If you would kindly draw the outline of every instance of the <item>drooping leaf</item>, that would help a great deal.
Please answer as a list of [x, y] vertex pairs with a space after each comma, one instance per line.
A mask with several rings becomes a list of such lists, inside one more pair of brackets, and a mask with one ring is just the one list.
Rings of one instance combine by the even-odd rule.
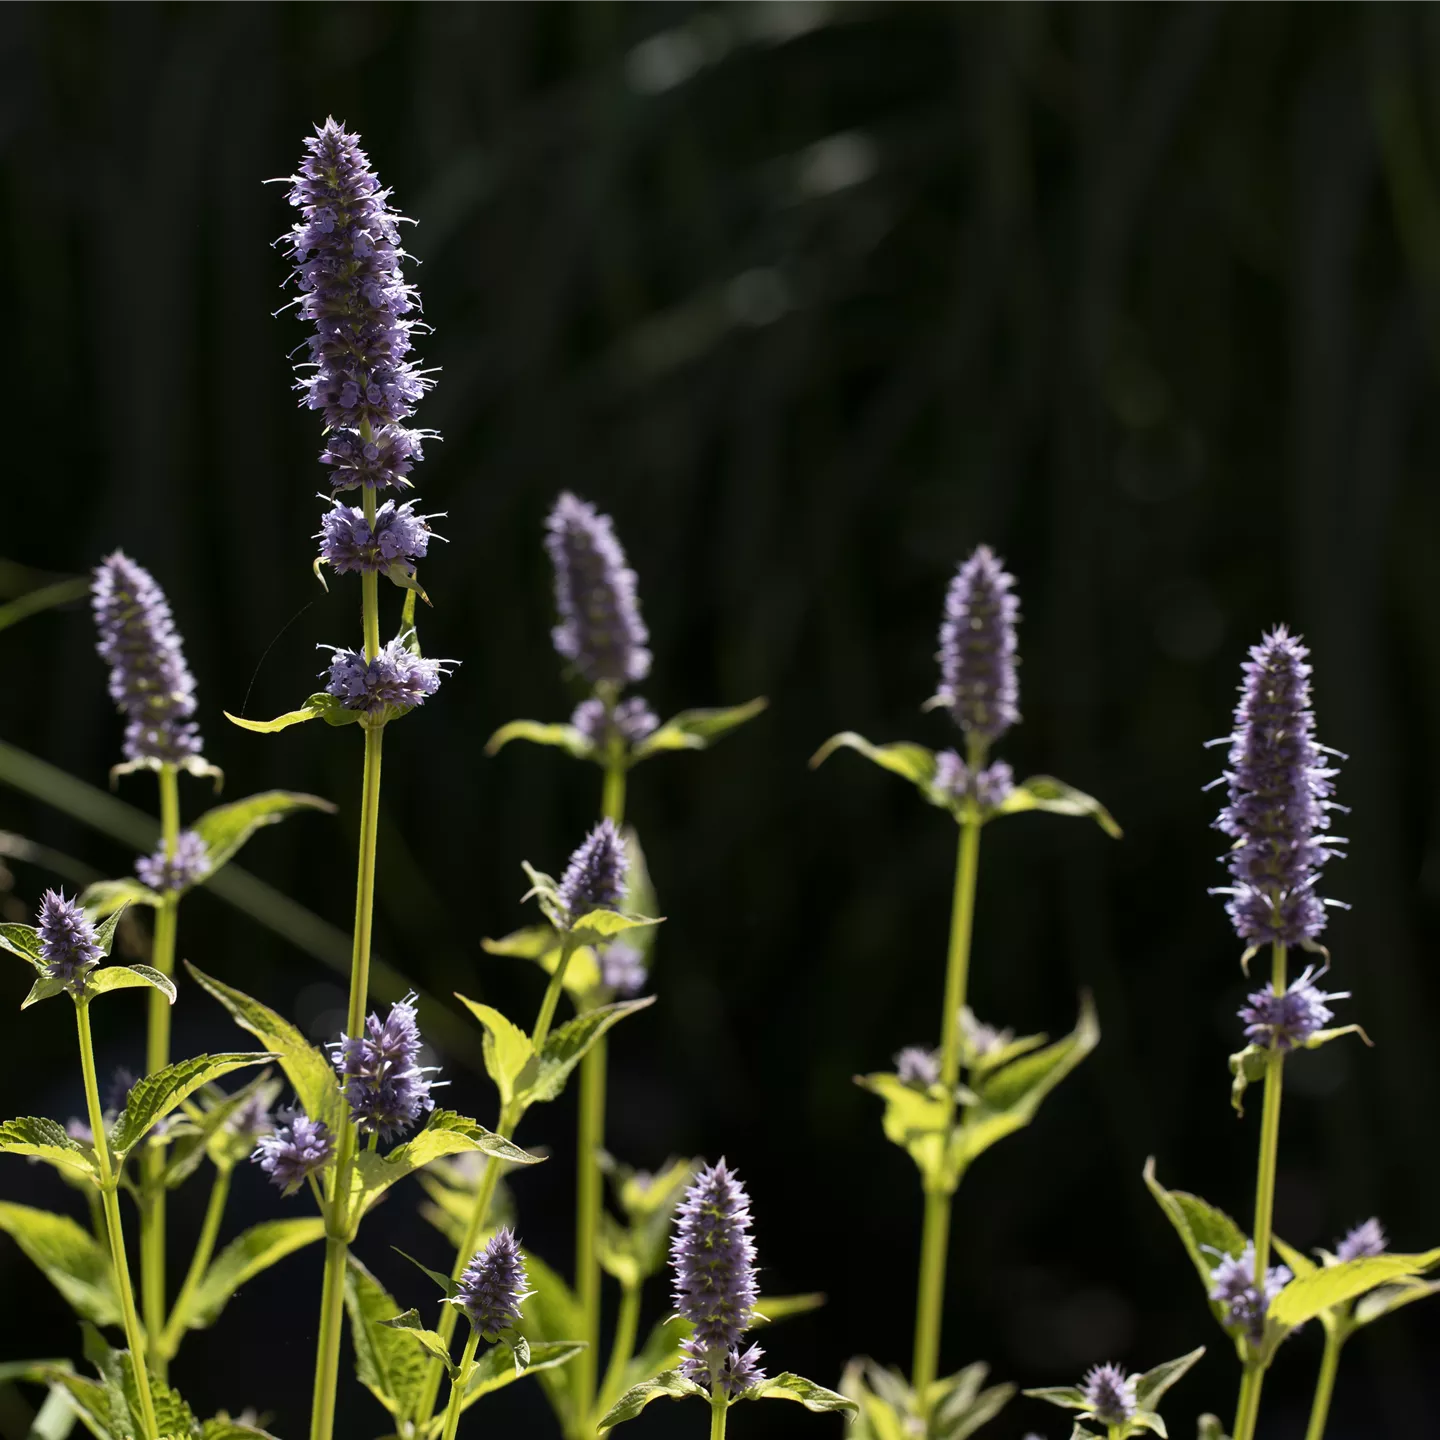
[[337, 1132], [345, 1112], [342, 1092], [332, 1063], [322, 1051], [310, 1044], [296, 1027], [261, 1002], [206, 975], [187, 961], [186, 966], [194, 978], [229, 1011], [236, 1023], [257, 1037], [267, 1050], [275, 1054], [306, 1113], [313, 1119], [324, 1120], [331, 1130]]
[[655, 997], [651, 996], [632, 1000], [617, 1002], [588, 1011], [554, 1030], [547, 1038], [540, 1054], [532, 1057], [516, 1081], [516, 1095], [523, 1106], [551, 1100], [560, 1094], [571, 1072], [598, 1040], [623, 1018], [653, 1004]]
[[661, 1398], [677, 1399], [692, 1395], [700, 1396], [708, 1402], [709, 1397], [701, 1386], [685, 1377], [677, 1370], [670, 1370], [627, 1390], [599, 1422], [597, 1428], [601, 1431], [606, 1431], [636, 1416], [650, 1403]]
[[428, 1365], [424, 1352], [403, 1335], [382, 1323], [401, 1313], [400, 1307], [375, 1278], [352, 1253], [348, 1258], [345, 1297], [355, 1355], [357, 1376], [399, 1423], [414, 1417], [424, 1389]]
[[502, 1107], [508, 1106], [514, 1094], [515, 1082], [533, 1053], [529, 1035], [493, 1007], [476, 1002], [456, 991], [457, 996], [475, 1016], [484, 1029], [484, 1057], [487, 1071], [496, 1084]]
[[817, 1413], [840, 1411], [853, 1415], [859, 1409], [855, 1402], [840, 1394], [805, 1378], [788, 1372], [783, 1372], [761, 1382], [745, 1393], [745, 1398], [754, 1400], [776, 1398], [799, 1402], [807, 1410]]
[[1205, 1355], [1205, 1346], [1200, 1346], [1188, 1354], [1160, 1364], [1139, 1376], [1136, 1383], [1136, 1402], [1141, 1410], [1155, 1410], [1161, 1397], [1191, 1369]]
[[1156, 1180], [1154, 1158], [1149, 1157], [1144, 1170], [1145, 1183], [1180, 1238], [1201, 1280], [1212, 1313], [1222, 1328], [1226, 1328], [1225, 1307], [1208, 1298], [1212, 1284], [1212, 1273], [1222, 1256], [1238, 1257], [1243, 1251], [1248, 1239], [1230, 1217], [1198, 1197], [1185, 1192], [1167, 1190]]
[[1269, 1305], [1269, 1318], [1281, 1325], [1292, 1328], [1318, 1316], [1321, 1312], [1355, 1298], [1381, 1285], [1414, 1277], [1440, 1263], [1440, 1248], [1425, 1253], [1408, 1255], [1390, 1254], [1360, 1258], [1323, 1267], [1289, 1282]]
[[245, 1231], [228, 1244], [212, 1262], [190, 1299], [180, 1323], [188, 1328], [200, 1329], [213, 1323], [229, 1301], [245, 1283], [291, 1254], [324, 1238], [325, 1226], [322, 1218], [316, 1216], [289, 1218], [262, 1222]]
[[632, 762], [637, 763], [654, 754], [666, 751], [705, 749], [716, 740], [763, 712], [768, 707], [768, 698], [758, 697], [747, 703], [732, 707], [694, 709], [681, 712], [665, 722], [632, 748]]
[[132, 965], [114, 965], [102, 967], [89, 973], [86, 978], [86, 991], [90, 994], [101, 994], [128, 988], [152, 988], [163, 994], [172, 1006], [176, 999], [176, 990], [173, 980], [148, 965]]
[[1001, 1412], [1018, 1391], [1015, 1385], [1006, 1383], [990, 1386], [984, 1385], [990, 1369], [984, 1362], [976, 1362], [939, 1382], [942, 1398], [933, 1406], [931, 1428], [936, 1440], [966, 1440]]
[[1231, 1092], [1231, 1104], [1239, 1116], [1244, 1114], [1244, 1095], [1250, 1084], [1257, 1083], [1265, 1077], [1269, 1065], [1270, 1049], [1252, 1043], [1229, 1056], [1229, 1067], [1233, 1077]]
[[254, 721], [223, 712], [226, 718], [241, 728], [257, 733], [268, 734], [277, 733], [292, 726], [318, 718], [333, 726], [341, 726], [357, 722], [361, 717], [361, 711], [346, 708], [340, 699], [326, 692], [318, 692], [307, 698], [302, 707], [267, 721]]
[[411, 1309], [377, 1323], [396, 1331], [418, 1345], [428, 1354], [441, 1361], [452, 1380], [458, 1379], [459, 1367], [452, 1359], [445, 1341], [438, 1333], [425, 1327], [417, 1310]]
[[840, 748], [851, 748], [882, 768], [898, 775], [926, 791], [932, 786], [936, 772], [936, 754], [926, 747], [910, 742], [897, 742], [876, 746], [855, 732], [842, 732], [828, 739], [810, 760], [810, 768], [816, 768]]
[[1362, 1326], [1370, 1324], [1387, 1314], [1440, 1292], [1440, 1281], [1407, 1280], [1391, 1285], [1384, 1285], [1364, 1295], [1357, 1301], [1351, 1316], [1354, 1324]]
[[21, 1117], [0, 1124], [0, 1153], [11, 1153], [32, 1156], [48, 1163], [79, 1174], [97, 1184], [99, 1177], [92, 1151], [72, 1139], [63, 1128], [53, 1121], [42, 1117]]
[[6, 1232], [81, 1317], [101, 1326], [121, 1324], [121, 1313], [108, 1251], [70, 1217], [18, 1204], [0, 1202], [0, 1229]]
[[15, 923], [0, 924], [0, 947], [26, 961], [37, 971], [44, 973], [46, 966], [38, 933], [32, 926]]
[[1106, 809], [1098, 800], [1051, 776], [1038, 774], [1018, 783], [995, 812], [1001, 815], [1031, 810], [1040, 810], [1061, 815], [1093, 818], [1111, 838], [1121, 839], [1123, 832]]
[[94, 882], [83, 890], [78, 901], [92, 918], [106, 917], [130, 904], [139, 904], [154, 908], [162, 904], [162, 897], [133, 877]]
[[204, 842], [212, 873], [228, 862], [259, 828], [277, 823], [299, 810], [309, 810], [335, 814], [336, 808], [332, 802], [306, 793], [275, 790], [255, 794], [244, 799], [213, 808], [200, 817], [192, 827]]
[[110, 1144], [119, 1156], [124, 1157], [155, 1123], [202, 1086], [244, 1067], [268, 1062], [279, 1057], [269, 1052], [227, 1052], [213, 1055], [201, 1055], [177, 1062], [136, 1082], [127, 1096], [125, 1106], [110, 1132]]
[[516, 720], [503, 725], [492, 734], [485, 747], [485, 754], [492, 756], [512, 740], [522, 740], [541, 745], [562, 748], [575, 758], [586, 759], [594, 758], [598, 749], [589, 737], [572, 724], [546, 723], [527, 720]]

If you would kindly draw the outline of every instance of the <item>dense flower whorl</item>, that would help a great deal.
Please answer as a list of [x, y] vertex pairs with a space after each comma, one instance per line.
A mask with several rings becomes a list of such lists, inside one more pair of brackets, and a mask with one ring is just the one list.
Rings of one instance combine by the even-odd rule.
[[1266, 1315], [1271, 1303], [1293, 1276], [1284, 1264], [1267, 1269], [1262, 1293], [1255, 1283], [1256, 1256], [1253, 1243], [1247, 1243], [1240, 1256], [1223, 1255], [1212, 1271], [1210, 1298], [1226, 1307], [1226, 1324], [1243, 1330], [1251, 1339], [1259, 1340], [1264, 1332]]
[[1015, 789], [1012, 767], [1003, 761], [997, 761], [973, 773], [962, 757], [953, 749], [937, 752], [934, 786], [951, 800], [958, 801], [969, 797], [975, 799], [983, 811], [997, 810]]
[[117, 549], [95, 568], [92, 585], [92, 608], [99, 636], [97, 651], [110, 668], [109, 693], [127, 719], [124, 750], [128, 762], [182, 764], [201, 755], [202, 742], [197, 723], [191, 718], [196, 712], [195, 687], [165, 595], [148, 571]]
[[416, 656], [400, 638], [383, 645], [373, 660], [367, 661], [363, 652], [331, 646], [333, 657], [327, 671], [326, 691], [341, 700], [345, 707], [373, 716], [388, 708], [409, 709], [419, 705], [438, 691], [441, 680], [457, 662]]
[[990, 743], [1019, 721], [1016, 628], [1019, 617], [1018, 599], [1013, 592], [1014, 580], [988, 546], [981, 546], [961, 565], [947, 593], [940, 637], [941, 684], [936, 699], [950, 710], [958, 725], [967, 733]]
[[1226, 858], [1234, 884], [1216, 892], [1228, 895], [1227, 910], [1240, 937], [1249, 944], [1295, 944], [1314, 939], [1326, 925], [1325, 903], [1314, 890], [1324, 861], [1343, 855], [1343, 839], [1328, 835], [1335, 769], [1323, 763], [1311, 707], [1309, 650], [1281, 625], [1252, 647], [1243, 674], [1224, 780], [1228, 787], [1228, 800], [1215, 826], [1235, 841]]
[[103, 960], [104, 956], [94, 927], [78, 904], [70, 900], [61, 891], [49, 890], [43, 894], [36, 927], [47, 977], [60, 981], [76, 989], [83, 988], [85, 975]]
[[742, 1184], [721, 1159], [714, 1167], [700, 1171], [677, 1210], [676, 1230], [671, 1244], [670, 1264], [674, 1272], [674, 1301], [677, 1311], [694, 1325], [693, 1336], [683, 1346], [687, 1357], [680, 1369], [692, 1379], [705, 1380], [721, 1373], [738, 1347], [740, 1338], [752, 1322], [757, 1298], [754, 1245], [748, 1233], [752, 1224], [749, 1198]]
[[484, 1335], [497, 1335], [519, 1320], [521, 1304], [528, 1294], [525, 1263], [515, 1236], [508, 1227], [501, 1227], [481, 1251], [477, 1252], [461, 1275], [456, 1301], [464, 1310], [475, 1330]]
[[617, 909], [627, 894], [626, 878], [629, 864], [622, 839], [612, 820], [607, 817], [598, 823], [571, 856], [558, 888], [559, 901], [572, 925], [578, 923], [584, 916], [597, 909]]
[[376, 1132], [386, 1141], [410, 1129], [422, 1114], [434, 1109], [432, 1073], [439, 1067], [422, 1067], [417, 1064], [423, 1042], [418, 1027], [413, 993], [393, 1005], [384, 1023], [373, 1011], [366, 1021], [364, 1034], [355, 1037], [343, 1036], [331, 1045], [333, 1063], [342, 1080], [352, 1119], [362, 1133]]
[[207, 847], [199, 834], [192, 830], [184, 830], [177, 837], [174, 856], [167, 856], [163, 842], [151, 855], [139, 857], [135, 865], [136, 876], [150, 889], [162, 894], [175, 893], [193, 886], [209, 874], [212, 867]]
[[908, 1046], [901, 1049], [894, 1057], [898, 1079], [904, 1084], [924, 1089], [939, 1082], [940, 1076], [939, 1056], [936, 1051], [920, 1046]]
[[1270, 987], [1251, 993], [1237, 1014], [1245, 1023], [1244, 1035], [1256, 1044], [1273, 1047], [1284, 1052], [1304, 1045], [1334, 1017], [1326, 1002], [1334, 999], [1349, 998], [1350, 992], [1325, 992], [1313, 985], [1314, 967], [1309, 967], [1278, 996]]
[[279, 1114], [273, 1132], [259, 1136], [252, 1157], [285, 1194], [293, 1193], [310, 1176], [321, 1170], [335, 1154], [335, 1138], [324, 1121], [312, 1119], [301, 1110]]
[[634, 696], [615, 704], [607, 725], [607, 708], [603, 700], [593, 697], [580, 703], [572, 714], [571, 724], [598, 746], [608, 743], [612, 731], [631, 744], [637, 743], [652, 734], [661, 723], [642, 697]]
[[719, 1373], [720, 1382], [727, 1395], [733, 1399], [767, 1378], [760, 1362], [765, 1352], [758, 1344], [752, 1344], [743, 1352], [736, 1346], [727, 1355]]
[[1136, 1390], [1138, 1377], [1128, 1376], [1121, 1366], [1112, 1363], [1094, 1366], [1086, 1375], [1080, 1388], [1088, 1404], [1092, 1407], [1095, 1418], [1108, 1424], [1120, 1424], [1132, 1418], [1137, 1410]]
[[1372, 1217], [1351, 1229], [1340, 1242], [1335, 1253], [1337, 1261], [1344, 1262], [1364, 1258], [1376, 1258], [1386, 1253], [1388, 1246], [1388, 1238], [1378, 1219]]
[[426, 556], [430, 539], [444, 539], [432, 533], [428, 522], [432, 517], [416, 513], [413, 501], [401, 504], [389, 499], [377, 510], [373, 526], [366, 519], [362, 508], [335, 502], [322, 519], [320, 555], [339, 573], [383, 572], [398, 564], [408, 574], [413, 575], [416, 560]]
[[648, 976], [644, 955], [638, 948], [621, 940], [613, 943], [606, 947], [600, 957], [601, 977], [603, 986], [618, 995], [626, 997], [637, 995], [645, 986]]
[[422, 432], [402, 425], [433, 381], [408, 358], [419, 322], [409, 317], [419, 310], [418, 293], [402, 278], [399, 215], [389, 207], [390, 190], [382, 189], [357, 136], [329, 118], [305, 143], [307, 154], [291, 181], [288, 200], [302, 215], [285, 237], [300, 294], [299, 313], [315, 325], [304, 374], [297, 384], [310, 408], [324, 413], [327, 435], [322, 461], [332, 466], [331, 488], [406, 486], [413, 461], [420, 459]]
[[556, 651], [590, 684], [606, 683], [616, 687], [641, 681], [649, 672], [651, 661], [647, 630], [639, 614], [635, 572], [628, 567], [610, 519], [569, 492], [561, 493], [547, 520], [546, 547], [554, 567], [556, 608], [559, 619], [551, 634]]

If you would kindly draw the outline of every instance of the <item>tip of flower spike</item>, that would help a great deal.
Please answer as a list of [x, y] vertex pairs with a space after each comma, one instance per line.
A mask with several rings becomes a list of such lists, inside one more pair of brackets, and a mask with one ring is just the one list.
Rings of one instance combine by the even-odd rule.
[[1372, 1217], [1351, 1229], [1339, 1243], [1336, 1250], [1336, 1259], [1342, 1263], [1357, 1259], [1378, 1257], [1386, 1253], [1388, 1246], [1388, 1238], [1378, 1219]]
[[78, 903], [67, 898], [63, 892], [51, 889], [43, 894], [36, 924], [42, 960], [46, 967], [47, 978], [60, 981], [77, 989], [83, 988], [85, 975], [105, 958], [96, 930]]
[[942, 679], [935, 702], [949, 708], [957, 724], [977, 740], [988, 745], [1019, 721], [1016, 628], [1020, 617], [1013, 579], [989, 547], [981, 544], [959, 568], [947, 592], [938, 653]]
[[465, 1312], [475, 1330], [484, 1335], [497, 1335], [513, 1325], [520, 1318], [520, 1307], [529, 1294], [525, 1262], [517, 1239], [510, 1227], [501, 1227], [482, 1250], [476, 1253], [461, 1276], [455, 1301]]
[[626, 896], [629, 861], [620, 833], [612, 820], [607, 817], [594, 827], [570, 858], [557, 890], [558, 899], [572, 926], [586, 915], [598, 909], [617, 909]]

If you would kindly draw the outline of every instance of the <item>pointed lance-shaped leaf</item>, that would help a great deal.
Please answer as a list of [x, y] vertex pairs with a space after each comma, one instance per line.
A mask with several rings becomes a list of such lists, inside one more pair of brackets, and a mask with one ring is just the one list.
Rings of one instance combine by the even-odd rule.
[[151, 988], [160, 992], [170, 1005], [175, 1003], [177, 992], [172, 980], [160, 972], [146, 965], [114, 965], [97, 969], [86, 976], [86, 995], [96, 995], [127, 988]]
[[122, 1319], [109, 1250], [68, 1216], [9, 1202], [0, 1202], [0, 1226], [45, 1276], [76, 1313], [100, 1326], [119, 1325]]
[[178, 1323], [187, 1328], [200, 1329], [214, 1323], [226, 1305], [244, 1284], [290, 1255], [325, 1237], [325, 1222], [320, 1216], [281, 1219], [262, 1222], [243, 1232], [227, 1245], [213, 1260], [182, 1311]]
[[648, 996], [633, 1000], [617, 1002], [588, 1011], [554, 1030], [538, 1056], [532, 1055], [516, 1081], [516, 1097], [524, 1108], [539, 1102], [552, 1100], [561, 1093], [570, 1074], [583, 1057], [600, 1038], [624, 1018], [653, 1004], [656, 997]]
[[1052, 776], [1035, 775], [1016, 785], [998, 807], [997, 814], [1002, 815], [1034, 810], [1069, 816], [1092, 818], [1113, 838], [1122, 838], [1123, 832], [1105, 807], [1096, 799]]
[[15, 923], [0, 924], [0, 948], [9, 952], [28, 962], [35, 970], [43, 974], [47, 969], [38, 932], [32, 926]]
[[[1156, 1179], [1154, 1157], [1149, 1157], [1143, 1172], [1145, 1183], [1180, 1238], [1204, 1287], [1208, 1299], [1212, 1285], [1212, 1273], [1221, 1256], [1239, 1257], [1248, 1242], [1244, 1234], [1229, 1216], [1188, 1192], [1166, 1190]], [[1208, 1300], [1211, 1311], [1223, 1328], [1226, 1324], [1225, 1307], [1215, 1300]]]
[[454, 993], [484, 1027], [483, 1053], [487, 1071], [497, 1087], [502, 1107], [508, 1106], [514, 1094], [516, 1080], [533, 1054], [530, 1036], [493, 1007], [471, 1000], [459, 992]]
[[599, 1431], [606, 1431], [636, 1416], [650, 1403], [661, 1398], [677, 1399], [695, 1395], [708, 1401], [709, 1397], [701, 1386], [685, 1377], [677, 1370], [670, 1370], [627, 1390], [597, 1424]]
[[99, 1176], [92, 1150], [79, 1144], [56, 1122], [42, 1117], [22, 1117], [0, 1123], [0, 1153], [11, 1153], [34, 1157], [62, 1169], [80, 1174], [98, 1185]]
[[383, 1323], [401, 1313], [400, 1306], [352, 1253], [347, 1258], [345, 1297], [355, 1355], [357, 1377], [399, 1423], [413, 1419], [422, 1398], [429, 1363], [423, 1351], [401, 1334]]
[[275, 790], [255, 794], [238, 801], [213, 808], [201, 816], [192, 827], [204, 843], [212, 873], [227, 863], [260, 828], [277, 823], [298, 811], [308, 810], [334, 814], [337, 808], [332, 802], [306, 793]]
[[485, 747], [485, 754], [494, 756], [507, 744], [517, 739], [540, 745], [561, 748], [576, 759], [599, 759], [599, 749], [592, 740], [574, 725], [558, 723], [546, 723], [527, 720], [516, 720], [503, 725], [492, 734]]
[[1419, 1254], [1370, 1256], [1326, 1266], [1289, 1282], [1270, 1304], [1269, 1318], [1285, 1327], [1294, 1328], [1330, 1309], [1382, 1285], [1414, 1277], [1440, 1264], [1440, 1248]]
[[241, 1068], [274, 1060], [278, 1056], [268, 1052], [227, 1052], [213, 1055], [202, 1055], [177, 1062], [138, 1080], [128, 1094], [125, 1105], [110, 1131], [110, 1146], [122, 1159], [157, 1122], [201, 1087]]
[[301, 708], [284, 714], [267, 721], [255, 721], [224, 712], [226, 718], [239, 727], [256, 733], [272, 734], [317, 718], [323, 719], [329, 725], [337, 727], [355, 723], [362, 718], [362, 712], [345, 707], [339, 698], [326, 692], [318, 692], [308, 697]]
[[1135, 1393], [1137, 1406], [1145, 1410], [1155, 1410], [1162, 1396], [1189, 1371], [1205, 1355], [1205, 1347], [1201, 1346], [1185, 1355], [1158, 1365], [1136, 1377]]
[[662, 724], [634, 746], [631, 753], [633, 763], [638, 763], [654, 754], [666, 751], [705, 749], [716, 740], [763, 712], [769, 703], [766, 697], [758, 697], [747, 703], [733, 707], [694, 709], [681, 712]]
[[788, 1372], [784, 1372], [761, 1382], [744, 1393], [741, 1398], [754, 1400], [776, 1398], [798, 1402], [808, 1410], [817, 1413], [840, 1411], [852, 1415], [858, 1413], [858, 1406], [854, 1401], [803, 1377]]
[[811, 769], [817, 768], [839, 748], [854, 749], [878, 766], [898, 775], [923, 789], [927, 789], [934, 781], [937, 763], [934, 752], [924, 746], [910, 742], [897, 742], [876, 746], [856, 732], [841, 732], [825, 742], [810, 760]]
[[97, 881], [86, 887], [79, 897], [79, 904], [94, 918], [103, 918], [132, 903], [157, 908], [162, 902], [162, 897], [133, 876], [118, 879]]
[[453, 1382], [460, 1379], [460, 1368], [452, 1359], [445, 1341], [438, 1333], [425, 1327], [417, 1310], [411, 1309], [377, 1323], [398, 1331], [442, 1363]]

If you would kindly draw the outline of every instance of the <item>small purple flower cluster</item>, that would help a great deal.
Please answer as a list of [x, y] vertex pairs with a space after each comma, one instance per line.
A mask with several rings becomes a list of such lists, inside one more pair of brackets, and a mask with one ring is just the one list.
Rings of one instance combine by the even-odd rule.
[[973, 798], [984, 811], [998, 810], [1014, 789], [1013, 769], [1004, 761], [997, 761], [973, 773], [962, 757], [954, 750], [944, 750], [935, 754], [936, 770], [933, 784], [935, 789], [952, 801]]
[[422, 1044], [412, 994], [392, 1006], [384, 1023], [373, 1011], [366, 1021], [364, 1035], [344, 1036], [332, 1045], [334, 1066], [345, 1082], [345, 1094], [353, 1120], [362, 1133], [376, 1132], [386, 1142], [410, 1129], [422, 1114], [435, 1109], [430, 1091], [436, 1083], [430, 1077], [438, 1067], [423, 1067], [417, 1064]]
[[939, 1054], [935, 1051], [921, 1046], [908, 1046], [901, 1049], [894, 1057], [897, 1077], [902, 1083], [918, 1089], [927, 1089], [938, 1082], [940, 1078]]
[[334, 1157], [335, 1137], [324, 1121], [312, 1119], [302, 1111], [289, 1111], [278, 1114], [273, 1132], [260, 1136], [252, 1157], [287, 1196], [297, 1190], [309, 1176], [316, 1174]]
[[638, 995], [645, 985], [648, 977], [648, 972], [644, 956], [639, 949], [621, 940], [608, 945], [600, 955], [601, 984], [616, 995], [627, 997]]
[[465, 1312], [475, 1330], [487, 1337], [498, 1335], [519, 1320], [521, 1304], [528, 1294], [525, 1263], [515, 1236], [508, 1227], [501, 1227], [485, 1247], [473, 1257], [460, 1277], [456, 1302]]
[[935, 699], [949, 709], [960, 728], [984, 743], [991, 743], [1019, 720], [1016, 627], [1019, 617], [1018, 600], [1013, 592], [1014, 580], [988, 546], [981, 546], [961, 565], [947, 593], [938, 654], [942, 683]]
[[135, 866], [136, 876], [152, 890], [163, 895], [177, 893], [189, 888], [207, 876], [212, 868], [207, 847], [199, 834], [192, 830], [183, 830], [177, 838], [174, 855], [167, 855], [163, 843], [151, 855], [138, 857]]
[[412, 502], [400, 503], [389, 500], [379, 507], [373, 523], [366, 521], [363, 509], [336, 501], [322, 519], [322, 529], [316, 537], [321, 540], [320, 556], [339, 573], [382, 573], [397, 565], [408, 575], [414, 576], [415, 561], [426, 556], [431, 538], [444, 539], [432, 532], [428, 522], [432, 517], [417, 513]]
[[1092, 1407], [1094, 1418], [1109, 1425], [1119, 1425], [1131, 1419], [1137, 1411], [1136, 1389], [1138, 1377], [1128, 1375], [1121, 1366], [1111, 1363], [1092, 1367], [1085, 1377], [1080, 1388], [1087, 1403]]
[[1292, 1277], [1291, 1271], [1283, 1265], [1271, 1267], [1266, 1272], [1263, 1291], [1255, 1284], [1256, 1255], [1253, 1243], [1247, 1243], [1240, 1256], [1223, 1255], [1212, 1271], [1210, 1298], [1226, 1307], [1225, 1325], [1243, 1330], [1251, 1340], [1259, 1340], [1263, 1335], [1269, 1306]]
[[1335, 1251], [1336, 1259], [1343, 1263], [1362, 1258], [1376, 1258], [1386, 1253], [1388, 1246], [1388, 1238], [1378, 1219], [1372, 1217], [1351, 1229], [1339, 1243]]
[[628, 743], [633, 744], [645, 739], [659, 727], [659, 720], [642, 697], [636, 696], [619, 702], [610, 711], [602, 699], [593, 697], [581, 702], [572, 714], [571, 724], [598, 746], [608, 742], [612, 730]]
[[341, 700], [345, 708], [359, 711], [370, 717], [378, 716], [388, 709], [404, 711], [419, 705], [438, 691], [441, 680], [457, 662], [418, 656], [399, 638], [384, 645], [372, 660], [367, 661], [363, 652], [331, 646], [333, 657], [328, 668], [326, 691]]
[[558, 900], [572, 926], [593, 911], [599, 909], [617, 909], [627, 893], [628, 860], [621, 837], [612, 820], [607, 817], [597, 824], [571, 856], [558, 888]]
[[1334, 1017], [1326, 1002], [1334, 999], [1349, 998], [1351, 992], [1326, 992], [1313, 985], [1314, 967], [1309, 967], [1278, 996], [1270, 987], [1249, 994], [1248, 1003], [1237, 1012], [1245, 1024], [1245, 1036], [1254, 1043], [1284, 1052], [1303, 1046]]
[[83, 990], [86, 974], [100, 963], [104, 957], [95, 929], [78, 904], [68, 899], [61, 891], [49, 890], [43, 894], [36, 927], [47, 977], [62, 982], [76, 992]]

